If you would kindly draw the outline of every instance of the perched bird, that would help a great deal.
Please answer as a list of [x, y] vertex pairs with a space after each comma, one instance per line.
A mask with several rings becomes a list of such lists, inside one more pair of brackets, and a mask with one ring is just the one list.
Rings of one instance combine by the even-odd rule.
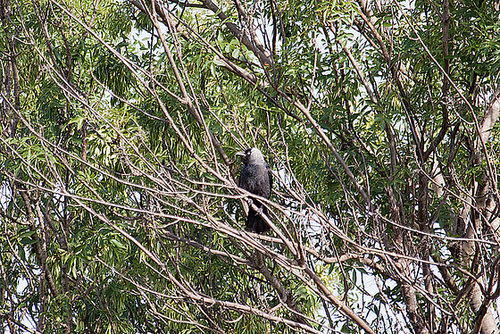
[[[244, 151], [236, 153], [236, 155], [240, 156], [243, 163], [243, 166], [240, 173], [239, 186], [251, 193], [269, 199], [271, 194], [272, 182], [272, 174], [268, 164], [266, 163], [260, 150], [256, 148], [249, 148]], [[266, 232], [270, 230], [270, 227], [262, 216], [264, 213], [267, 217], [267, 208], [259, 201], [253, 198], [253, 203], [259, 208], [258, 212], [250, 207], [246, 221], [246, 229], [253, 232], [260, 233]]]

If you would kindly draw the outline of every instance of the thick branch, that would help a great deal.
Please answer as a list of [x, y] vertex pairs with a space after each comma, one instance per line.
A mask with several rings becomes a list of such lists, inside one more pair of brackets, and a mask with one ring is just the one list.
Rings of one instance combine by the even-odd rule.
[[214, 3], [210, 0], [200, 0], [206, 8], [210, 10], [217, 15], [222, 22], [224, 22], [227, 27], [234, 36], [239, 40], [249, 49], [255, 54], [263, 66], [268, 66], [273, 64], [272, 58], [270, 58], [270, 54], [258, 40], [254, 39], [250, 40], [234, 23], [230, 22], [229, 17]]

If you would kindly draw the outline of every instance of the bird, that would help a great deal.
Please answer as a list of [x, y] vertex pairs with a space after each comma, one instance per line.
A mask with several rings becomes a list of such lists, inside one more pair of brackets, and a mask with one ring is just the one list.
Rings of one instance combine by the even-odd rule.
[[[261, 152], [258, 148], [248, 148], [244, 151], [236, 153], [237, 156], [240, 156], [243, 163], [240, 174], [239, 187], [244, 189], [251, 193], [264, 198], [269, 199], [271, 194], [272, 184], [272, 173]], [[267, 215], [267, 209], [258, 199], [253, 199], [253, 203], [260, 209], [257, 211], [250, 206], [246, 222], [246, 230], [257, 233], [263, 233], [269, 231], [270, 227], [263, 217], [263, 215]]]

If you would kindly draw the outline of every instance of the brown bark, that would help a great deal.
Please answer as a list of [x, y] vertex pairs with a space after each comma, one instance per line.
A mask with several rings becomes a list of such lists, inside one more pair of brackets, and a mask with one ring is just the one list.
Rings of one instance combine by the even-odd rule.
[[0, 0], [0, 22], [8, 37], [6, 43], [6, 53], [3, 57], [7, 58], [4, 69], [4, 80], [0, 84], [0, 92], [2, 95], [2, 102], [0, 105], [0, 122], [3, 123], [3, 127], [10, 130], [10, 136], [13, 137], [16, 132], [18, 122], [18, 118], [12, 108], [16, 110], [20, 110], [20, 91], [19, 76], [17, 64], [16, 43], [12, 30], [10, 17], [11, 11], [11, 7], [10, 0]]
[[[263, 67], [269, 66], [273, 64], [273, 60], [270, 56], [270, 52], [264, 48], [264, 46], [255, 38], [250, 39], [241, 29], [237, 27], [237, 25], [231, 22], [226, 14], [214, 3], [210, 0], [200, 0], [206, 8], [210, 10], [218, 16], [222, 22], [224, 22], [227, 27], [231, 33], [256, 55], [260, 62]], [[240, 6], [240, 16], [242, 11]]]
[[[476, 209], [471, 211], [472, 217], [465, 236], [469, 239], [474, 238], [479, 238], [483, 236], [483, 226], [489, 222], [496, 221], [499, 217], [492, 216], [494, 212], [491, 207], [498, 192], [491, 170], [486, 172], [483, 178], [478, 184], [475, 195]], [[472, 282], [473, 286], [469, 294], [469, 304], [472, 310], [476, 315], [475, 331], [485, 334], [495, 334], [500, 333], [499, 329], [492, 314], [489, 306], [490, 300], [479, 287], [479, 282]], [[500, 112], [500, 86], [498, 86], [485, 113], [484, 117], [479, 128], [479, 132], [475, 144], [475, 150], [473, 159], [477, 165], [483, 159], [488, 159], [487, 153], [484, 149], [486, 143], [490, 138], [492, 130], [498, 119]], [[470, 260], [474, 253], [479, 251], [479, 245], [472, 241], [467, 241], [462, 244], [460, 257]]]
[[403, 296], [409, 318], [413, 328], [417, 334], [425, 334], [429, 333], [425, 325], [424, 318], [420, 314], [418, 307], [416, 296], [416, 291], [411, 285], [407, 284], [403, 284], [402, 291], [403, 289]]

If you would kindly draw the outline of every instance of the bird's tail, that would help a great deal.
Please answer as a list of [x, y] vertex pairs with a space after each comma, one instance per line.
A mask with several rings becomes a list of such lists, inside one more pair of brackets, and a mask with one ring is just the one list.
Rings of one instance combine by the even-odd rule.
[[265, 220], [262, 215], [263, 214], [267, 216], [267, 208], [260, 203], [254, 203], [260, 207], [259, 212], [256, 211], [250, 207], [249, 210], [246, 222], [246, 229], [252, 232], [259, 233], [263, 233], [269, 231], [270, 227]]

